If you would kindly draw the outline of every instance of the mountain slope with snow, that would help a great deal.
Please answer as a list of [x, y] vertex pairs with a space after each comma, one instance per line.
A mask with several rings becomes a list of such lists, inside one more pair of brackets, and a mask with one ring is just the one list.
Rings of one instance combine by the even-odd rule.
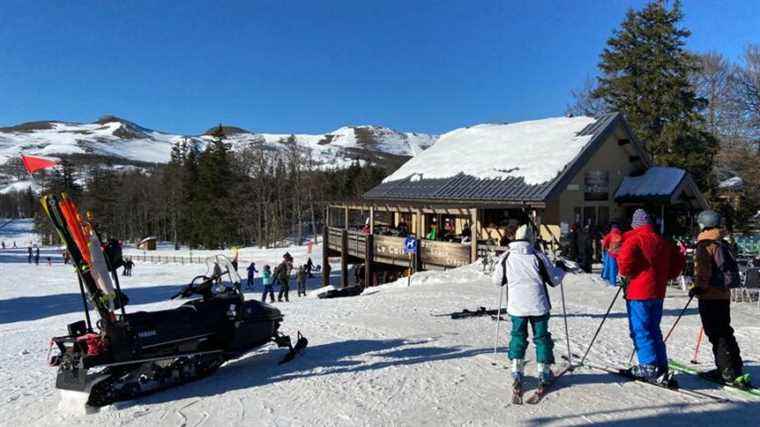
[[[211, 140], [210, 130], [202, 135], [179, 135], [149, 129], [115, 116], [106, 116], [92, 123], [73, 123], [57, 121], [44, 121], [30, 122], [8, 127], [0, 127], [0, 167], [24, 153], [49, 156], [88, 156], [115, 164], [154, 163], [165, 163], [169, 161], [172, 147], [187, 138], [197, 141], [202, 146]], [[432, 145], [436, 139], [434, 135], [403, 132], [379, 126], [348, 126], [323, 134], [285, 134], [259, 133], [235, 127], [224, 126], [225, 134], [233, 149], [239, 149], [249, 144], [259, 145], [272, 150], [285, 150], [289, 142], [294, 141], [298, 148], [308, 153], [317, 164], [329, 167], [340, 167], [347, 166], [355, 161], [379, 163], [385, 160], [411, 157]], [[15, 179], [0, 171], [0, 190], [17, 182], [21, 177]]]

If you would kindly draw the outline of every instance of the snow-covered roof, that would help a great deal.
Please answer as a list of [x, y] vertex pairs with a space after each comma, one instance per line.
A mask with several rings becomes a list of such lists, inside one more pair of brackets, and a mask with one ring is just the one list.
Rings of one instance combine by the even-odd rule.
[[614, 129], [621, 125], [638, 151], [639, 147], [620, 113], [612, 113], [597, 117], [561, 117], [507, 124], [484, 124], [455, 130], [441, 136], [434, 145], [408, 161], [382, 182], [364, 195], [367, 200], [405, 200], [485, 201], [504, 204], [546, 201], [561, 191]]
[[462, 174], [482, 179], [490, 179], [508, 177], [522, 177], [528, 185], [540, 184], [552, 180], [576, 157], [592, 138], [592, 134], [579, 135], [583, 129], [597, 121], [593, 117], [561, 117], [505, 124], [483, 124], [454, 130], [441, 136], [433, 146], [411, 159], [382, 182], [390, 182], [417, 176], [423, 179], [434, 179], [447, 178]]
[[687, 173], [683, 170], [678, 168], [662, 167], [650, 167], [643, 175], [634, 177], [625, 177], [615, 195], [615, 199], [629, 197], [670, 197], [681, 183]]
[[643, 175], [625, 177], [616, 192], [614, 198], [618, 202], [638, 202], [650, 200], [667, 201], [675, 204], [685, 190], [691, 198], [696, 199], [696, 205], [703, 209], [708, 207], [702, 195], [688, 173], [683, 169], [671, 167], [654, 166], [649, 168]]

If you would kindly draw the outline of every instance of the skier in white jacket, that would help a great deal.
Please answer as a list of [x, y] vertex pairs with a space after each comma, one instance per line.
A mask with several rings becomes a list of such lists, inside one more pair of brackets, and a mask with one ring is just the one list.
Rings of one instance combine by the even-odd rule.
[[553, 342], [548, 327], [551, 305], [546, 285], [554, 287], [560, 283], [564, 276], [564, 271], [554, 266], [545, 254], [535, 248], [535, 235], [533, 229], [526, 225], [520, 225], [515, 234], [515, 240], [509, 244], [509, 250], [498, 259], [492, 278], [493, 283], [499, 286], [508, 285], [508, 294], [507, 311], [511, 318], [512, 326], [508, 355], [512, 363], [512, 375], [517, 387], [522, 381], [525, 355], [528, 344], [528, 323], [533, 331], [533, 341], [536, 347], [537, 375], [541, 384], [551, 381], [552, 375], [550, 365], [554, 363]]

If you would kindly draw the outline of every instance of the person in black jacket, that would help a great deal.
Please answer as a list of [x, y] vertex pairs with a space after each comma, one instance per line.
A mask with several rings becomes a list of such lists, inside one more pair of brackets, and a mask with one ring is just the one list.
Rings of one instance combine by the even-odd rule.
[[283, 256], [283, 260], [276, 268], [273, 275], [275, 282], [279, 283], [280, 289], [278, 296], [278, 302], [282, 302], [284, 296], [285, 302], [289, 302], [289, 287], [291, 271], [293, 267], [293, 258], [287, 251]]

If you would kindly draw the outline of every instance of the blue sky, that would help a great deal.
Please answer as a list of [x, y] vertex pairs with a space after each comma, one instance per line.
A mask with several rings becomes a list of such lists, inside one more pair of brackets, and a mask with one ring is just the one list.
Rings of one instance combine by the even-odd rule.
[[[379, 124], [403, 130], [437, 133], [485, 121], [511, 121], [561, 115], [571, 100], [569, 92], [594, 73], [603, 45], [630, 7], [641, 7], [643, 1], [604, 0], [484, 1], [309, 0], [235, 1], [194, 0], [52, 1], [3, 0], [0, 16], [0, 125], [46, 119], [90, 122], [105, 114], [115, 114], [152, 128], [173, 132], [198, 133], [221, 121], [260, 132], [325, 132], [347, 124]], [[685, 0], [686, 26], [693, 32], [688, 47], [699, 52], [714, 50], [737, 59], [746, 43], [760, 43], [760, 1]]]

